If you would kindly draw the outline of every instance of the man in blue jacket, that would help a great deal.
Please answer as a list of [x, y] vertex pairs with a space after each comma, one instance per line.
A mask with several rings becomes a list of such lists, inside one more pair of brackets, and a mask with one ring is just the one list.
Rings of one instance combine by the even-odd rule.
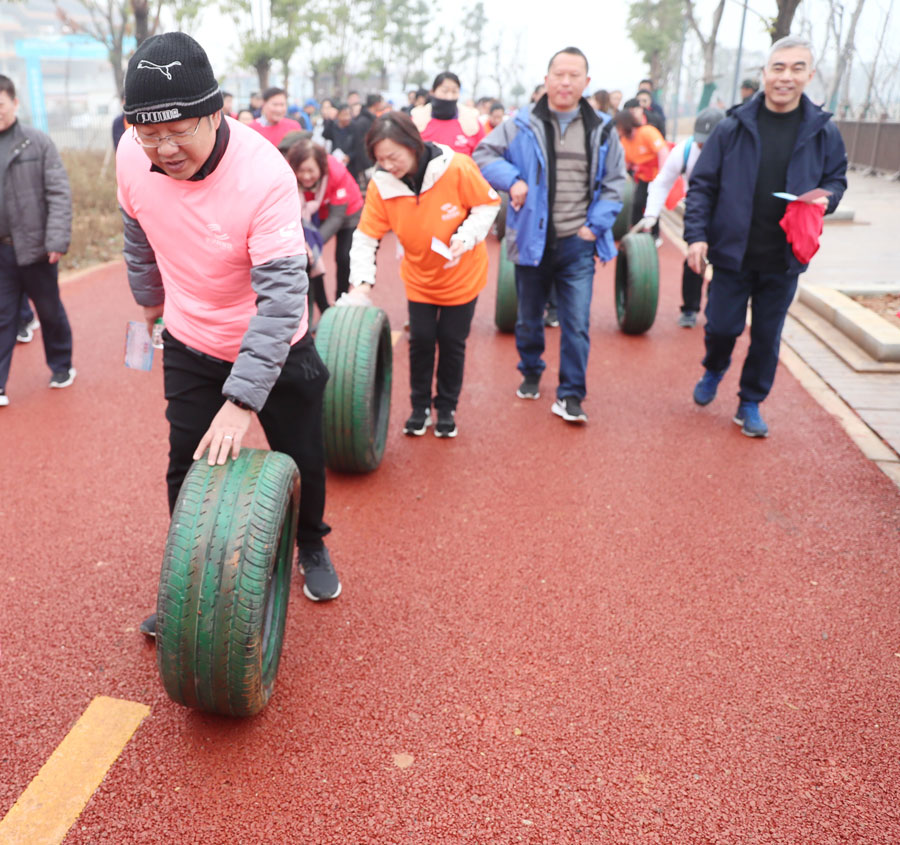
[[579, 48], [569, 47], [552, 56], [545, 79], [546, 93], [535, 103], [520, 110], [514, 119], [501, 123], [476, 147], [473, 157], [492, 186], [509, 194], [505, 241], [508, 258], [516, 264], [518, 311], [515, 333], [523, 380], [516, 394], [523, 399], [538, 400], [540, 377], [545, 367], [544, 310], [552, 282], [556, 282], [559, 321], [561, 325], [559, 383], [551, 411], [569, 423], [582, 424], [588, 420], [581, 404], [586, 394], [586, 370], [589, 351], [589, 322], [595, 256], [605, 263], [617, 255], [610, 229], [621, 207], [626, 174], [623, 151], [608, 116], [597, 114], [582, 95], [589, 82], [587, 58]]
[[812, 49], [808, 41], [790, 36], [773, 43], [763, 74], [763, 91], [727, 113], [706, 142], [693, 172], [686, 202], [684, 237], [688, 245], [688, 264], [701, 275], [707, 263], [715, 265], [706, 310], [704, 374], [693, 391], [694, 402], [705, 406], [715, 398], [717, 387], [730, 363], [734, 343], [745, 327], [747, 303], [753, 303], [750, 347], [741, 373], [738, 409], [733, 421], [750, 437], [766, 437], [769, 431], [759, 412], [759, 404], [769, 395], [775, 375], [783, 323], [796, 291], [798, 275], [807, 268], [794, 255], [779, 224], [788, 202], [774, 195], [782, 191], [798, 196], [819, 187], [830, 194], [817, 200], [829, 213], [835, 210], [846, 187], [846, 154], [842, 139], [828, 112], [813, 104], [802, 92], [814, 74]]

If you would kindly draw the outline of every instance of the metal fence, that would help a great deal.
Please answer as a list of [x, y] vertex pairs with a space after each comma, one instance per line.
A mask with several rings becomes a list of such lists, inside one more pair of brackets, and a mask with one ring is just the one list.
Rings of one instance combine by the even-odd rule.
[[92, 116], [88, 118], [76, 118], [68, 122], [49, 120], [48, 133], [59, 150], [104, 150], [108, 147], [112, 149], [112, 117], [96, 117]]
[[846, 146], [849, 164], [875, 172], [886, 173], [900, 179], [900, 123], [883, 121], [836, 121]]

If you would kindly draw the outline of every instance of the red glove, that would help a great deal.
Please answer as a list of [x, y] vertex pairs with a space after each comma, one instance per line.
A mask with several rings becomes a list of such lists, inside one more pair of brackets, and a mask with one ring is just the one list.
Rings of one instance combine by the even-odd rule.
[[794, 255], [802, 264], [808, 264], [819, 248], [819, 239], [822, 233], [825, 208], [821, 205], [796, 200], [789, 203], [780, 224], [781, 228], [785, 231], [787, 241], [791, 244]]

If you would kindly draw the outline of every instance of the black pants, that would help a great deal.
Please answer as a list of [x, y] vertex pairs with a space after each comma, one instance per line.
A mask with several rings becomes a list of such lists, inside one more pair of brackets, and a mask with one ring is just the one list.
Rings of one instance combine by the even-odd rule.
[[750, 300], [752, 314], [749, 349], [742, 371], [740, 382], [739, 397], [745, 401], [762, 402], [770, 392], [776, 372], [781, 335], [787, 312], [797, 288], [798, 274], [743, 270], [738, 272], [715, 269], [708, 293], [705, 332], [706, 355], [702, 363], [705, 368], [715, 372], [723, 372], [728, 368], [736, 339], [745, 329], [747, 304]]
[[[289, 455], [298, 466], [301, 477], [297, 546], [312, 548], [322, 546], [322, 538], [332, 530], [323, 521], [325, 501], [325, 464], [322, 425], [322, 398], [329, 373], [308, 336], [292, 347], [279, 377], [258, 417], [272, 449]], [[164, 382], [167, 405], [166, 417], [170, 425], [170, 449], [167, 479], [170, 514], [173, 510], [182, 483], [193, 462], [193, 453], [223, 403], [222, 388], [231, 371], [232, 363], [210, 357], [189, 348], [164, 331]]]
[[41, 335], [48, 366], [53, 373], [69, 370], [72, 363], [72, 333], [66, 312], [61, 301], [58, 283], [58, 265], [44, 261], [22, 266], [17, 264], [13, 247], [7, 244], [0, 244], [0, 388], [5, 389], [8, 377], [22, 309], [23, 295], [32, 301], [42, 327]]
[[309, 325], [312, 326], [313, 305], [317, 306], [321, 316], [329, 306], [324, 285], [324, 275], [309, 276], [308, 303], [307, 301]]
[[683, 267], [682, 292], [683, 302], [681, 309], [682, 312], [692, 312], [696, 313], [700, 311], [702, 295], [703, 276], [693, 271], [685, 259]]
[[[350, 264], [350, 252], [353, 236], [356, 226], [341, 228], [336, 234], [335, 255], [337, 275], [336, 299], [349, 290]], [[356, 217], [358, 222], [358, 213]]]
[[[635, 226], [644, 216], [648, 193], [649, 183], [636, 179], [634, 189], [632, 211], [631, 227]], [[659, 238], [660, 229], [658, 220], [652, 230], [652, 237]]]
[[430, 408], [432, 404], [432, 385], [435, 369], [435, 350], [438, 349], [437, 379], [437, 392], [433, 403], [436, 411], [455, 411], [462, 385], [464, 368], [466, 342], [478, 297], [468, 303], [456, 306], [440, 306], [409, 301], [410, 340], [409, 347], [411, 402], [413, 409]]

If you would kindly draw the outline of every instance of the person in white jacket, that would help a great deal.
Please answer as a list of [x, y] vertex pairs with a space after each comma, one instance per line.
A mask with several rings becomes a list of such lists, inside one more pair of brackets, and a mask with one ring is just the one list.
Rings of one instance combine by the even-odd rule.
[[[674, 146], [657, 176], [649, 186], [648, 195], [641, 226], [644, 231], [651, 231], [657, 222], [666, 199], [679, 176], [683, 176], [686, 190], [694, 167], [704, 144], [717, 124], [725, 117], [725, 113], [717, 108], [709, 107], [700, 112], [696, 118], [693, 135]], [[685, 259], [683, 270], [682, 287], [683, 302], [678, 322], [679, 326], [686, 328], [695, 327], [701, 304], [703, 277], [692, 270]]]

